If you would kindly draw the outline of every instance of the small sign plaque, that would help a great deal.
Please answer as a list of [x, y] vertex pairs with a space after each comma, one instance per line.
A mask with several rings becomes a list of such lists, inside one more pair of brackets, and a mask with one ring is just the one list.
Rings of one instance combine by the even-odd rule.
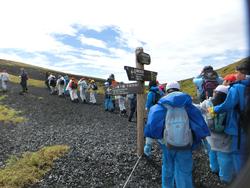
[[124, 66], [124, 70], [125, 69], [129, 80], [134, 81], [149, 81], [156, 80], [157, 74], [157, 72], [150, 71], [136, 68], [127, 66]]
[[142, 91], [142, 87], [137, 83], [130, 83], [126, 84], [120, 84], [112, 89], [112, 95], [120, 95], [125, 94], [140, 93]]

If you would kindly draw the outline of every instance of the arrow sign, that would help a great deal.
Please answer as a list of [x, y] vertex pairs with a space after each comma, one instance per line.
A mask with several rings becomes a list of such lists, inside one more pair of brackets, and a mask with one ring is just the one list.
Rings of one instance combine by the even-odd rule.
[[127, 84], [121, 84], [117, 86], [112, 89], [112, 95], [118, 95], [127, 94], [138, 93], [142, 91], [142, 87], [137, 83], [129, 83]]
[[129, 80], [132, 81], [149, 81], [156, 80], [157, 74], [157, 72], [150, 71], [136, 68], [127, 66], [124, 66], [124, 70], [125, 69]]

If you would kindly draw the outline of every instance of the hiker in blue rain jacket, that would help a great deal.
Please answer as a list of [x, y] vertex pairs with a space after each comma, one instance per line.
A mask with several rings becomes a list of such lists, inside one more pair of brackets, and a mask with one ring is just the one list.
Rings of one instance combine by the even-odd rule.
[[246, 138], [247, 135], [245, 130], [240, 126], [240, 111], [243, 111], [246, 107], [245, 102], [247, 97], [245, 94], [246, 89], [250, 87], [250, 57], [247, 57], [236, 69], [237, 73], [236, 75], [237, 81], [230, 87], [228, 92], [227, 97], [223, 103], [219, 105], [214, 107], [214, 112], [216, 113], [227, 112], [227, 126], [224, 132], [232, 136], [232, 154], [234, 169], [237, 176], [247, 160]]
[[223, 82], [223, 78], [218, 75], [216, 71], [214, 71], [212, 66], [205, 66], [201, 72], [197, 77], [193, 78], [193, 83], [195, 84], [197, 91], [197, 96], [200, 101], [201, 102], [206, 99], [212, 96], [212, 90]]
[[[147, 96], [145, 108], [147, 112], [148, 112], [153, 105], [155, 105], [162, 96], [163, 94], [159, 89], [158, 85], [156, 84], [159, 83], [155, 80], [154, 80], [149, 83], [149, 91]], [[151, 153], [152, 148], [152, 144], [153, 140], [152, 138], [146, 137], [146, 139], [144, 147], [144, 153], [147, 157], [151, 157], [152, 151]]]
[[[192, 100], [190, 96], [186, 94], [179, 91], [180, 89], [178, 82], [169, 82], [166, 87], [167, 95], [159, 100], [157, 104], [152, 107], [149, 112], [148, 117], [147, 123], [144, 130], [144, 135], [152, 138], [159, 139], [163, 151], [162, 166], [162, 188], [174, 188], [174, 184], [177, 188], [193, 188], [192, 177], [192, 150], [196, 148], [200, 144], [202, 139], [210, 135], [207, 125], [199, 109], [192, 104]], [[189, 133], [190, 140], [189, 144], [184, 147], [178, 149], [166, 143], [167, 138], [165, 133], [167, 124], [165, 126], [165, 121], [167, 121], [167, 115], [172, 109], [177, 107], [185, 109], [189, 124], [185, 124], [192, 130]], [[175, 116], [178, 118], [180, 116]]]

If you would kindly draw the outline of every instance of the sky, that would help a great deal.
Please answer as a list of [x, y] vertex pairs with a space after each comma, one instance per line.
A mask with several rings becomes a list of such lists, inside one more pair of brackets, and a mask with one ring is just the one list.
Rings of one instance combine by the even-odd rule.
[[122, 0], [14, 0], [2, 0], [0, 4], [0, 59], [12, 60], [70, 73], [106, 79], [113, 72], [117, 81], [129, 82], [123, 66], [135, 67], [135, 48], [142, 47], [151, 57], [151, 64], [143, 66], [145, 70], [153, 71], [158, 73], [157, 79], [162, 83], [194, 77], [199, 74], [204, 65], [211, 65], [216, 69], [232, 63], [247, 56], [248, 46], [247, 30], [246, 5], [244, 0]]

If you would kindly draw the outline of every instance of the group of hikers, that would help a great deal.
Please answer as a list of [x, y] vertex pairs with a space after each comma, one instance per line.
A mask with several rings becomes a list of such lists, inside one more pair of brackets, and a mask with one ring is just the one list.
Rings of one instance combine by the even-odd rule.
[[180, 84], [176, 81], [168, 82], [165, 88], [166, 92], [158, 101], [155, 105], [153, 101], [156, 97], [156, 93], [161, 93], [155, 82], [151, 84], [147, 97], [146, 108], [148, 112], [147, 120], [144, 130], [144, 134], [146, 138], [144, 148], [144, 153], [147, 157], [151, 157], [152, 151], [153, 140], [156, 139], [162, 150], [162, 187], [172, 188], [176, 186], [178, 188], [188, 188], [193, 187], [192, 176], [193, 160], [192, 155], [192, 151], [203, 146], [207, 152], [211, 171], [219, 176], [221, 182], [228, 185], [237, 177], [245, 164], [248, 156], [247, 144], [249, 141], [247, 136], [248, 130], [247, 125], [249, 122], [250, 100], [250, 57], [248, 57], [236, 67], [236, 73], [227, 75], [223, 78], [219, 76], [212, 66], [205, 66], [199, 75], [192, 80], [197, 89], [197, 95], [198, 101], [194, 99], [186, 93], [181, 92]]
[[[57, 95], [60, 97], [65, 97], [69, 95], [71, 99], [71, 101], [76, 103], [80, 102], [78, 95], [79, 94], [82, 103], [96, 104], [97, 102], [96, 96], [98, 88], [97, 83], [92, 79], [81, 78], [79, 81], [74, 77], [69, 78], [66, 74], [65, 76], [60, 75], [56, 76], [51, 73], [47, 72], [45, 76], [45, 83], [51, 95]], [[111, 74], [104, 83], [104, 111], [114, 112], [117, 106], [119, 109], [120, 115], [124, 117], [128, 117], [128, 121], [132, 122], [132, 120], [136, 111], [136, 94], [122, 95], [115, 96], [112, 92], [113, 88], [117, 86], [118, 84], [122, 84], [122, 82], [118, 83], [115, 79], [114, 74]], [[128, 98], [129, 101], [130, 113], [131, 114], [127, 115], [127, 107], [126, 102]], [[118, 107], [116, 104], [118, 100]]]
[[[161, 85], [156, 80], [150, 81], [145, 106], [147, 113], [147, 119], [144, 129], [145, 142], [144, 149], [144, 154], [150, 159], [152, 155], [152, 147], [156, 139], [162, 150], [162, 187], [176, 188], [189, 188], [193, 187], [192, 176], [193, 162], [192, 151], [203, 146], [208, 155], [210, 168], [212, 172], [218, 175], [221, 181], [226, 184], [230, 184], [240, 172], [247, 160], [247, 124], [250, 118], [245, 114], [249, 113], [250, 103], [250, 57], [248, 57], [236, 67], [236, 73], [227, 75], [223, 78], [219, 76], [212, 66], [205, 66], [199, 75], [192, 80], [195, 85], [197, 90], [197, 100], [193, 100], [191, 96], [181, 91], [180, 84], [176, 81], [169, 82], [165, 85]], [[95, 80], [82, 78], [78, 81], [73, 77], [64, 76], [60, 75], [56, 76], [48, 72], [46, 74], [45, 83], [51, 95], [58, 94], [59, 98], [69, 95], [72, 102], [79, 102], [78, 90], [81, 102], [96, 104], [96, 94], [98, 87]], [[114, 96], [112, 92], [113, 88], [122, 83], [118, 83], [112, 73], [104, 83], [104, 110], [112, 112], [115, 110], [117, 100], [121, 116], [127, 117], [129, 122], [131, 122], [136, 112], [137, 94], [133, 94]], [[27, 83], [28, 77], [25, 70], [21, 68], [20, 79], [20, 83], [22, 87], [21, 95], [27, 92]], [[5, 69], [0, 74], [1, 85], [3, 91], [7, 91], [7, 84], [9, 80], [9, 75]], [[129, 99], [130, 114], [127, 116], [126, 103], [126, 98]]]
[[[50, 72], [46, 72], [45, 79], [45, 84], [47, 87], [51, 95], [58, 95], [59, 97], [63, 97], [70, 96], [71, 101], [75, 103], [77, 103], [81, 101], [83, 103], [87, 103], [87, 95], [89, 92], [89, 103], [94, 104], [96, 104], [96, 93], [98, 89], [98, 87], [94, 79], [87, 79], [83, 77], [82, 78], [78, 80], [74, 77], [69, 78], [68, 75], [63, 76], [61, 75], [56, 76]], [[80, 100], [79, 101], [78, 93], [78, 89], [79, 91]]]

